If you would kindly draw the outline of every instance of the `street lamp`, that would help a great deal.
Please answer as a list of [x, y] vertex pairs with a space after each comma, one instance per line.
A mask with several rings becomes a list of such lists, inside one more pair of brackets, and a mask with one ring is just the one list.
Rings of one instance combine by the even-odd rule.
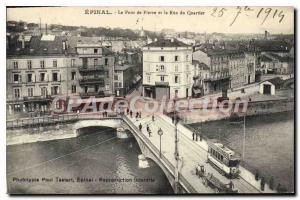
[[161, 128], [159, 128], [158, 132], [157, 132], [160, 137], [160, 149], [159, 156], [161, 159], [161, 137], [163, 134], [163, 132]]

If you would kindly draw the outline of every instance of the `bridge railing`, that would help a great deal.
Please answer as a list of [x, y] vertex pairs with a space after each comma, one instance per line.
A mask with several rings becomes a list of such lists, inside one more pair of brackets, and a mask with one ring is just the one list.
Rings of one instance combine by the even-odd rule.
[[11, 120], [7, 120], [6, 123], [6, 128], [18, 128], [33, 125], [54, 124], [75, 121], [79, 120], [98, 119], [114, 119], [119, 118], [122, 116], [115, 114], [117, 113], [110, 113], [109, 112], [107, 116], [104, 116], [99, 113], [71, 113], [71, 114], [51, 115], [38, 117], [30, 118], [26, 118]]
[[[170, 169], [171, 174], [173, 174], [175, 173], [175, 169], [174, 164], [171, 163], [165, 156], [166, 155], [161, 154], [161, 159], [159, 156], [159, 149], [145, 136], [127, 116], [124, 116], [123, 119], [136, 133], [139, 133], [139, 136], [144, 142], [151, 150], [154, 154], [158, 160], [162, 160], [166, 165], [166, 167]], [[180, 172], [179, 175], [179, 181], [183, 186], [188, 188], [192, 193], [197, 193], [197, 192], [194, 188]]]

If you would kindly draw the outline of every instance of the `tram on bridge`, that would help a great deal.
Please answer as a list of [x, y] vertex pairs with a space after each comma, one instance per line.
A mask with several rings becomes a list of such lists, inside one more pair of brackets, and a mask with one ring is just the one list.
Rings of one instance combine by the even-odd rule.
[[233, 151], [222, 144], [214, 141], [208, 141], [208, 152], [207, 159], [210, 164], [214, 167], [222, 174], [230, 178], [237, 178], [239, 175], [239, 170], [240, 156], [239, 156]]

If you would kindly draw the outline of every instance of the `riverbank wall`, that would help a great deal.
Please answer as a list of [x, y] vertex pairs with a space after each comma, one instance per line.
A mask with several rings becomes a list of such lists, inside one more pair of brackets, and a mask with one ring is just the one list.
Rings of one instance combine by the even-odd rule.
[[227, 109], [225, 109], [221, 111], [217, 109], [209, 109], [205, 110], [201, 109], [194, 110], [193, 112], [185, 111], [181, 111], [179, 112], [179, 116], [181, 120], [184, 124], [190, 124], [202, 122], [214, 121], [219, 120], [226, 119], [230, 118], [233, 114], [237, 117], [241, 117], [245, 115], [248, 116], [262, 115], [276, 113], [293, 111], [294, 109], [294, 98], [289, 98], [287, 99], [281, 99], [261, 101], [256, 101], [248, 102], [248, 104], [246, 112], [239, 112], [233, 113], [231, 110], [223, 111]]

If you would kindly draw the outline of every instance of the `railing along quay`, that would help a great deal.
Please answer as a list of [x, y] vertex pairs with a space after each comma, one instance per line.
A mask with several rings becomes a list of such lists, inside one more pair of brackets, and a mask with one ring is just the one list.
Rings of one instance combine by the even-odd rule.
[[74, 122], [79, 120], [83, 120], [104, 119], [120, 119], [120, 116], [113, 114], [110, 113], [110, 115], [106, 117], [99, 113], [95, 113], [79, 114], [75, 113], [77, 114], [69, 114], [55, 115], [38, 117], [30, 118], [26, 118], [11, 120], [7, 120], [6, 123], [6, 128], [9, 129], [19, 128], [33, 126], [44, 126], [62, 123]]

